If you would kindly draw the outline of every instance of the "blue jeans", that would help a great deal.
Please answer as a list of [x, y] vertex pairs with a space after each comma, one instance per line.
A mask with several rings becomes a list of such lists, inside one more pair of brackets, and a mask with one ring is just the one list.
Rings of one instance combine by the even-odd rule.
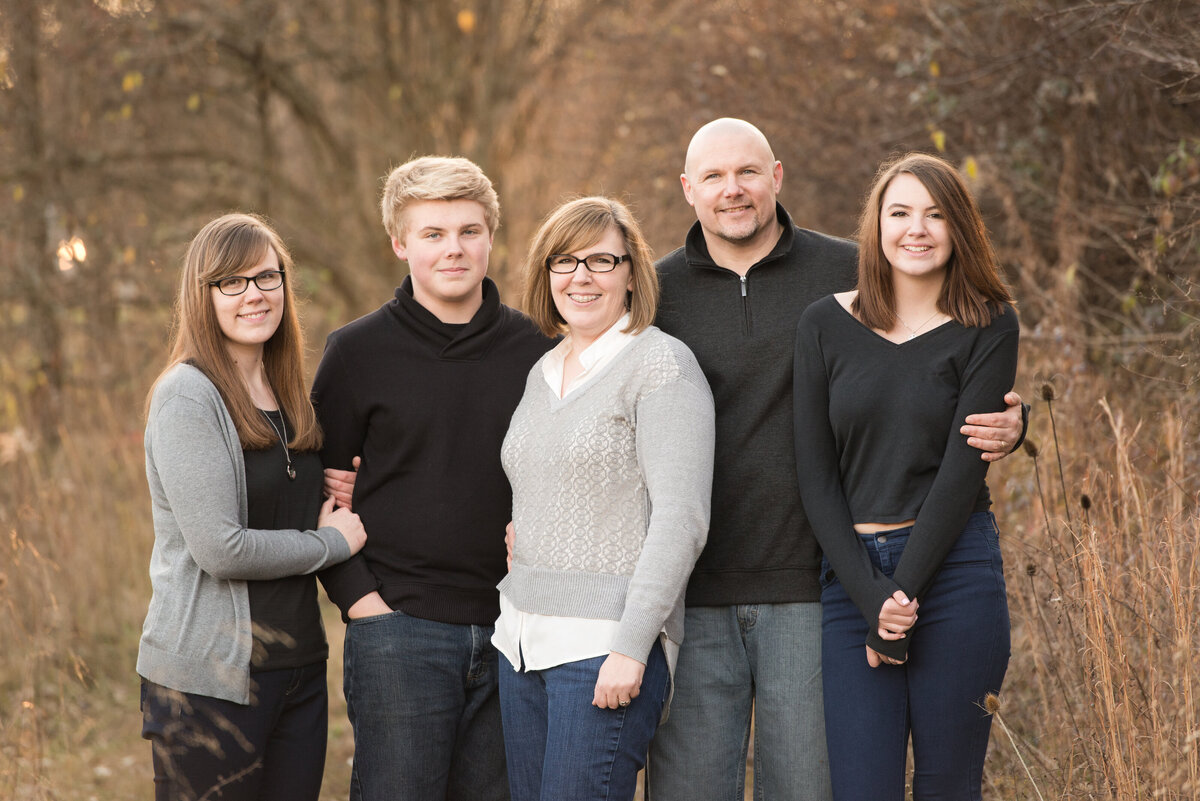
[[497, 684], [497, 654], [490, 642], [493, 627], [439, 623], [394, 612], [350, 621], [347, 626], [344, 653], [344, 691], [356, 741], [350, 793], [351, 801], [507, 801], [508, 794]]
[[[903, 800], [906, 757], [910, 732], [914, 756], [913, 799], [980, 799], [983, 767], [992, 720], [982, 707], [986, 693], [999, 693], [1010, 654], [1009, 619], [997, 527], [992, 514], [974, 513], [919, 604], [917, 625], [911, 630], [907, 663], [870, 669], [865, 656], [866, 622], [826, 563], [822, 567], [826, 728], [835, 799]], [[876, 566], [891, 576], [911, 534], [911, 527], [861, 536]]]
[[322, 782], [327, 742], [328, 699], [325, 660], [304, 667], [252, 673], [251, 702], [248, 706], [203, 695], [179, 692], [145, 680], [141, 681], [142, 737], [151, 741], [156, 801], [193, 801], [200, 798], [218, 798], [224, 801], [317, 801]]
[[675, 690], [668, 719], [660, 728], [651, 745], [647, 774], [647, 801], [743, 801], [746, 760], [753, 708], [754, 732], [754, 798], [760, 801], [828, 801], [831, 795], [826, 754], [822, 706], [820, 604], [814, 603], [687, 607], [684, 638], [675, 675]]
[[657, 726], [671, 681], [661, 646], [657, 642], [650, 652], [638, 696], [624, 709], [602, 709], [591, 705], [597, 678], [606, 656], [572, 662], [541, 670], [519, 672], [501, 655], [501, 700], [510, 781], [513, 801], [633, 801], [638, 772], [645, 763], [646, 750]]

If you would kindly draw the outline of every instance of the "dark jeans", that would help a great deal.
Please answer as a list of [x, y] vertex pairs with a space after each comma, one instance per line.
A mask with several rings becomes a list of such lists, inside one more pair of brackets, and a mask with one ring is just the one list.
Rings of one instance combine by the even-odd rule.
[[[826, 563], [822, 562], [823, 660], [826, 729], [834, 797], [838, 801], [887, 801], [903, 799], [907, 744], [911, 733], [914, 758], [913, 799], [980, 799], [983, 767], [992, 720], [982, 706], [987, 693], [999, 693], [1010, 655], [1009, 620], [997, 527], [990, 512], [972, 515], [920, 605], [905, 665], [869, 667], [864, 648], [868, 625]], [[912, 527], [860, 536], [875, 565], [891, 576], [912, 531]]]
[[447, 624], [394, 613], [349, 621], [346, 633], [344, 655], [344, 689], [355, 738], [355, 754], [350, 793], [351, 801], [508, 801], [508, 792], [497, 682], [497, 652], [491, 644], [492, 626]]
[[637, 774], [646, 761], [647, 748], [655, 732], [671, 681], [661, 645], [656, 642], [649, 655], [638, 696], [626, 707], [612, 710], [591, 705], [599, 670], [607, 656], [575, 661], [541, 670], [519, 672], [501, 655], [501, 703], [513, 801], [633, 801]]
[[248, 706], [206, 696], [175, 691], [143, 679], [141, 690], [142, 736], [151, 741], [156, 801], [195, 801], [199, 799], [219, 799], [223, 801], [317, 801], [320, 791], [326, 754], [328, 703], [325, 660], [299, 668], [252, 673], [251, 702]]

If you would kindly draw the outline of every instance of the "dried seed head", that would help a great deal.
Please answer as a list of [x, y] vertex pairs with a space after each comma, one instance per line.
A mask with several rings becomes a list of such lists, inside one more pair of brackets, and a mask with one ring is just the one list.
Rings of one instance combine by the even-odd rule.
[[998, 695], [994, 693], [988, 693], [984, 698], [983, 706], [989, 714], [995, 714], [1000, 711], [1001, 705]]
[[1038, 569], [1035, 563], [1029, 562], [1026, 566], [1026, 572], [1028, 576], [1032, 576], [1036, 575]]
[[1083, 510], [1086, 511], [1090, 510], [1092, 503], [1089, 495], [1085, 494], [1081, 494], [1080, 499], [1080, 504]]
[[1056, 394], [1054, 386], [1051, 383], [1047, 382], [1041, 385], [1040, 390], [1040, 394], [1043, 401], [1050, 402], [1056, 400]]
[[1023, 450], [1032, 458], [1036, 459], [1040, 453], [1037, 445], [1032, 439], [1026, 438], [1023, 443]]

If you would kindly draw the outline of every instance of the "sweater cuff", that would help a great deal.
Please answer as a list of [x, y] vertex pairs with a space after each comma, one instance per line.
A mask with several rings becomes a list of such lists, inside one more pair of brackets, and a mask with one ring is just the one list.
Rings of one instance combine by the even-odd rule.
[[627, 607], [621, 619], [617, 633], [609, 650], [627, 656], [645, 664], [653, 644], [662, 630], [664, 623], [653, 619], [640, 610], [631, 609]]
[[898, 660], [903, 661], [907, 659], [907, 651], [911, 635], [911, 630], [905, 638], [893, 641], [883, 639], [879, 636], [877, 628], [873, 628], [868, 633], [865, 644], [882, 655]]

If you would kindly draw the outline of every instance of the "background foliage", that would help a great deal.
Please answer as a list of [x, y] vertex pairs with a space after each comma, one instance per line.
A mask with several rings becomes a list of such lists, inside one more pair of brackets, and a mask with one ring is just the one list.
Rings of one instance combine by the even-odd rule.
[[[543, 214], [567, 195], [605, 191], [631, 201], [661, 254], [677, 246], [693, 217], [677, 187], [684, 149], [695, 128], [718, 115], [746, 117], [765, 130], [786, 170], [782, 201], [801, 225], [847, 236], [875, 166], [893, 151], [937, 151], [961, 166], [978, 194], [1022, 309], [1024, 350], [1019, 391], [1035, 401], [1035, 458], [1015, 456], [995, 468], [1014, 616], [1015, 654], [1001, 716], [1014, 740], [996, 726], [988, 786], [993, 798], [1190, 798], [1200, 794], [1197, 605], [1198, 382], [1200, 347], [1200, 4], [1195, 0], [640, 0], [363, 0], [0, 0], [0, 471], [0, 796], [20, 798], [133, 797], [148, 794], [131, 662], [149, 588], [144, 569], [151, 540], [140, 454], [141, 400], [163, 360], [178, 265], [188, 238], [213, 215], [239, 208], [272, 217], [298, 257], [314, 359], [326, 331], [386, 301], [404, 271], [391, 254], [376, 209], [381, 175], [413, 154], [465, 154], [481, 164], [500, 190], [504, 215], [491, 270], [511, 300], [526, 241]], [[335, 709], [329, 797], [343, 796], [347, 732]]]

